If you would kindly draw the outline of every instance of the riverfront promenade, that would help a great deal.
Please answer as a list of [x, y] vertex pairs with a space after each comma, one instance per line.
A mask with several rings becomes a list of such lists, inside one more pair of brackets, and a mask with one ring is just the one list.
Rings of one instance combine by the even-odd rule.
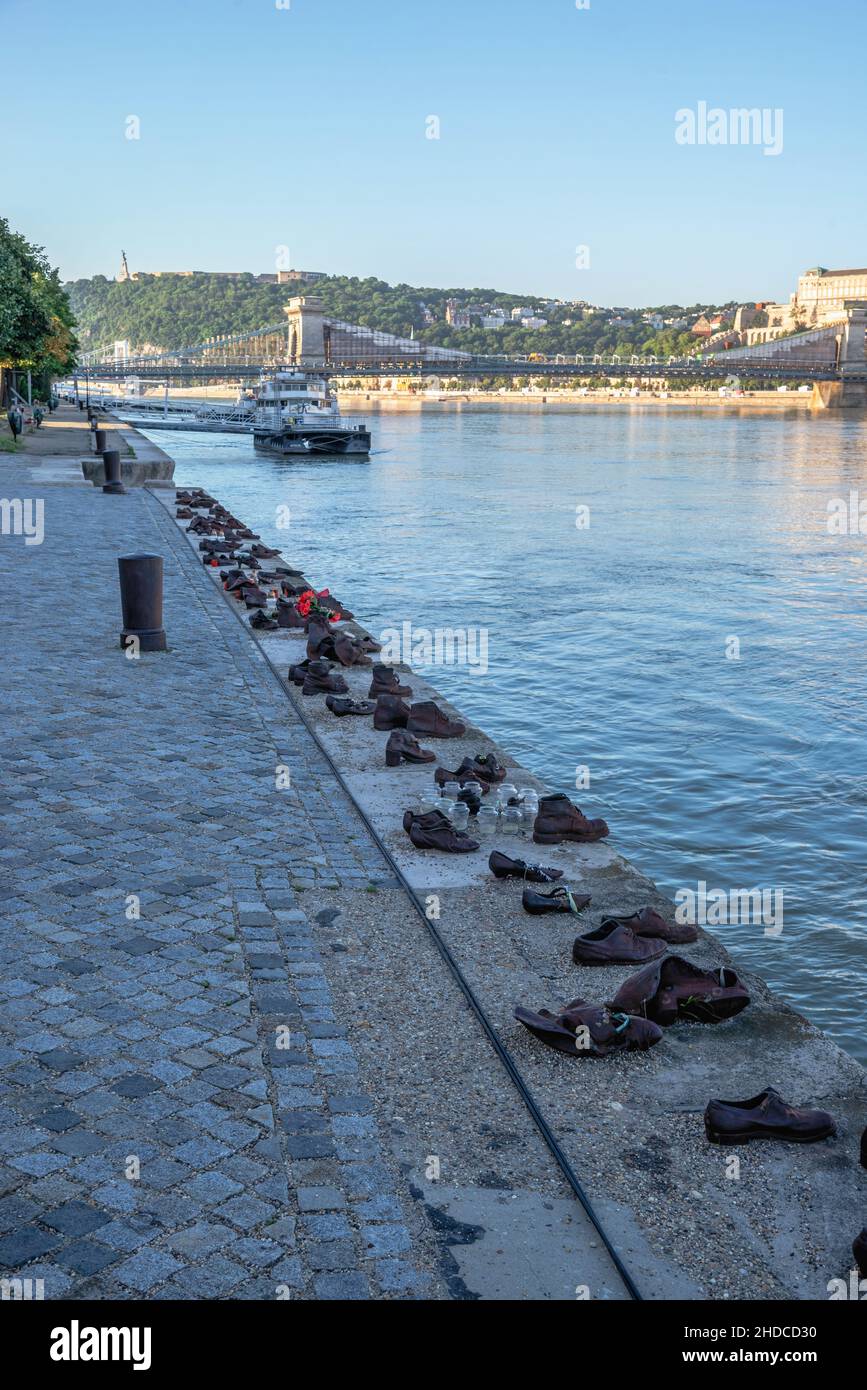
[[[569, 958], [574, 921], [529, 919], [520, 909], [520, 885], [492, 882], [481, 854], [455, 860], [412, 852], [397, 824], [430, 769], [383, 769], [381, 736], [284, 689], [262, 654], [282, 673], [303, 644], [289, 632], [254, 641], [175, 520], [171, 489], [107, 496], [84, 481], [75, 451], [34, 452], [0, 454], [0, 497], [44, 500], [44, 540], [0, 536], [4, 602], [0, 687], [6, 724], [0, 757], [0, 1276], [44, 1279], [46, 1298], [460, 1298], [572, 1299], [586, 1285], [594, 1298], [624, 1298], [622, 1286], [385, 857], [298, 712], [307, 717], [404, 874], [442, 899], [441, 927], [646, 1298], [825, 1298], [827, 1280], [847, 1274], [851, 1241], [867, 1217], [856, 1142], [867, 1116], [863, 1070], [752, 977], [750, 1010], [719, 1028], [677, 1027], [649, 1054], [576, 1062], [544, 1050], [511, 1019], [514, 1001], [552, 1008], [579, 994], [603, 1001], [630, 970], [576, 971]], [[740, 1180], [726, 1178], [726, 1150], [706, 1144], [700, 1114], [710, 1095], [751, 1095], [771, 1083], [797, 1102], [828, 1105], [841, 1126], [838, 1141], [809, 1148], [757, 1145], [743, 1151]], [[128, 661], [120, 648], [116, 556], [139, 549], [164, 555], [168, 651]], [[666, 905], [652, 885], [609, 846], [545, 851], [545, 862], [574, 861], [594, 902], [586, 930], [607, 911]], [[437, 747], [445, 764], [493, 744], [473, 728], [464, 740]], [[720, 943], [707, 936], [686, 954], [708, 968], [728, 962]], [[355, 694], [367, 676], [349, 672]], [[413, 674], [417, 699], [430, 688]]]
[[[289, 719], [282, 694], [221, 598], [174, 555], [173, 523], [142, 489], [116, 499], [86, 486], [40, 486], [19, 454], [0, 457], [3, 496], [45, 497], [45, 541], [38, 546], [4, 535], [0, 554], [4, 590], [2, 795], [0, 814], [3, 927], [0, 942], [3, 1088], [0, 1105], [0, 1274], [44, 1279], [46, 1297], [353, 1297], [430, 1292], [430, 1280], [416, 1269], [393, 1174], [381, 1162], [377, 1129], [345, 1029], [336, 1018], [300, 887], [337, 891], [387, 883], [389, 868], [331, 784], [311, 739]], [[170, 654], [128, 662], [120, 650], [116, 555], [141, 549], [164, 553]], [[290, 761], [294, 791], [275, 791], [275, 766]], [[279, 1048], [277, 1027], [291, 1031], [291, 1047]]]

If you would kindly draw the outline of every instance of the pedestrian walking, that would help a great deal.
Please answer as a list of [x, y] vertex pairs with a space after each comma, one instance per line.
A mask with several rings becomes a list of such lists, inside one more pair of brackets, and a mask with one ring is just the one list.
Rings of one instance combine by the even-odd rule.
[[13, 406], [7, 413], [7, 420], [13, 435], [13, 440], [17, 441], [18, 436], [23, 432], [23, 428], [24, 422], [22, 413], [18, 408]]

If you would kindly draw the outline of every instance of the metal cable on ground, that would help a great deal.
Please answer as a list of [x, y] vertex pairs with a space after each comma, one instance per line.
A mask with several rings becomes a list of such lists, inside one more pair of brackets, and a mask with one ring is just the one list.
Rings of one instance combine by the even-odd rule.
[[241, 613], [230, 603], [221, 589], [219, 593], [242, 628], [254, 641], [262, 657], [331, 769], [344, 793], [355, 808], [419, 915], [436, 947], [471, 1008], [528, 1111], [535, 1126], [598, 1235], [630, 1297], [636, 1301], [643, 1301], [642, 1296], [606, 1232], [585, 1190], [556, 1137], [539, 1109], [529, 1088], [510, 1053], [500, 1038], [473, 989], [434, 923], [428, 918], [423, 905], [364, 810], [355, 799], [340, 770], [303, 709], [293, 698], [287, 681], [283, 679], [252, 628], [244, 622]]

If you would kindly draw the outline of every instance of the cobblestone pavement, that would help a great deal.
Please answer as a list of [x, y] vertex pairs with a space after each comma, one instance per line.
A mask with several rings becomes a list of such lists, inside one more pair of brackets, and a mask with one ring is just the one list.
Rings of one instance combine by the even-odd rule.
[[[360, 1091], [353, 1045], [333, 1013], [331, 994], [303, 907], [304, 891], [394, 884], [388, 866], [252, 643], [156, 499], [139, 490], [117, 498], [84, 488], [45, 487], [45, 543], [27, 547], [22, 536], [0, 535], [5, 617], [0, 672], [4, 733], [0, 753], [0, 1276], [44, 1279], [45, 1298], [348, 1298], [428, 1296], [430, 1284], [404, 1224], [401, 1193], [381, 1152], [369, 1097]], [[129, 661], [121, 650], [116, 555], [139, 550], [164, 554], [168, 652]], [[41, 495], [22, 455], [0, 462], [0, 491], [4, 497]], [[277, 788], [278, 767], [290, 768], [290, 788]]]

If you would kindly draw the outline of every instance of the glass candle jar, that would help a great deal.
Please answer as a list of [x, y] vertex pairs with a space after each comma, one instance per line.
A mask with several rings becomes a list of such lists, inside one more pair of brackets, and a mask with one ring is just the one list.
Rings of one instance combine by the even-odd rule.
[[495, 805], [483, 805], [476, 816], [475, 832], [479, 838], [491, 839], [497, 831], [499, 819], [498, 812]]
[[418, 815], [425, 815], [438, 808], [440, 804], [440, 798], [436, 797], [433, 793], [424, 793], [418, 800], [416, 807], [416, 811]]
[[507, 806], [510, 800], [518, 796], [517, 788], [514, 784], [503, 782], [497, 788], [497, 799], [499, 804], [503, 806]]
[[459, 831], [466, 831], [468, 825], [469, 813], [468, 807], [463, 802], [454, 802], [449, 813], [449, 818], [454, 828]]
[[468, 779], [463, 784], [463, 790], [470, 795], [470, 799], [476, 799], [481, 800], [483, 796], [483, 790], [480, 782], [474, 779]]
[[510, 835], [517, 834], [522, 827], [523, 819], [521, 808], [507, 806], [503, 811], [500, 819], [502, 832]]
[[460, 783], [453, 780], [445, 783], [442, 788], [442, 796], [451, 800], [457, 801], [461, 788]]
[[523, 823], [525, 827], [532, 828], [538, 813], [539, 805], [538, 795], [533, 788], [520, 788], [519, 793], [519, 800]]

